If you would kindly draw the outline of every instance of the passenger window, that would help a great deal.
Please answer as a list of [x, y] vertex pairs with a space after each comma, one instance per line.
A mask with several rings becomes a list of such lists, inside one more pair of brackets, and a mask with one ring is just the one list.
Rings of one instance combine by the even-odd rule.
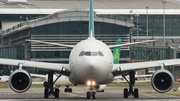
[[85, 52], [85, 56], [91, 56], [91, 52]]
[[104, 56], [102, 52], [100, 51], [98, 51], [99, 56]]
[[79, 56], [83, 56], [84, 55], [84, 51], [82, 51], [79, 55]]
[[92, 51], [91, 56], [98, 56], [98, 52], [93, 52]]

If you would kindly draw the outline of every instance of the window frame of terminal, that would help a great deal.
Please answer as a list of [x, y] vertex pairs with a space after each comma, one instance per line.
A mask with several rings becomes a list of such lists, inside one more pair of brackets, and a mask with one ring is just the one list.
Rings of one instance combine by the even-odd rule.
[[102, 52], [100, 51], [95, 52], [97, 51], [81, 51], [79, 55], [80, 56], [104, 56]]

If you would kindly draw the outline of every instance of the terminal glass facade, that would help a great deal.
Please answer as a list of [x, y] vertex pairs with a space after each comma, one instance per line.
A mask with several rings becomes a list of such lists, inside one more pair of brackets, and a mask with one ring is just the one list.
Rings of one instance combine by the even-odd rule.
[[[147, 60], [153, 60], [168, 59], [170, 58], [169, 53], [170, 55], [170, 50], [166, 47], [158, 47], [160, 48], [154, 47], [145, 47], [138, 45], [140, 46], [132, 46], [130, 52], [130, 59], [134, 60], [138, 60], [142, 61]], [[147, 16], [146, 14], [134, 15], [127, 14], [124, 14], [120, 15], [98, 15], [101, 17], [111, 18], [123, 20], [128, 20], [133, 22], [136, 28], [137, 26], [139, 29], [138, 31], [134, 31], [132, 32], [132, 36], [147, 36]], [[157, 15], [150, 15], [149, 13], [148, 18], [148, 34], [149, 38], [154, 38], [154, 36], [163, 36], [163, 15], [155, 14]], [[180, 36], [180, 19], [179, 15], [173, 15], [167, 14], [169, 15], [165, 15], [165, 36]], [[180, 57], [179, 53], [177, 56]]]
[[70, 51], [32, 51], [31, 54], [31, 58], [69, 58]]
[[[98, 15], [101, 17], [111, 18], [123, 20], [130, 20], [130, 19], [132, 15], [132, 20], [134, 23], [136, 28], [137, 27], [141, 29], [138, 31], [138, 35], [141, 36], [146, 36], [147, 34], [147, 16], [146, 14], [134, 15], [132, 14], [131, 16], [130, 14], [126, 15], [115, 15], [111, 14], [113, 15]], [[163, 36], [163, 15], [155, 14], [157, 15], [152, 15], [148, 14], [148, 35], [153, 37], [154, 36]], [[169, 15], [165, 15], [165, 32], [166, 36], [180, 36], [180, 19], [179, 15], [173, 15], [167, 14]], [[137, 36], [137, 32], [135, 30], [132, 34], [132, 35]]]
[[[153, 38], [155, 36], [163, 36], [163, 23], [164, 25], [163, 19], [163, 15], [148, 15], [148, 35], [152, 37]], [[165, 15], [165, 35], [168, 36], [180, 36], [180, 19], [179, 15]], [[135, 16], [133, 17], [133, 21], [136, 27], [140, 28], [139, 32], [138, 30], [138, 35], [141, 36], [146, 36], [147, 34], [147, 20], [146, 15], [138, 15], [140, 16]], [[137, 34], [137, 32], [133, 32], [133, 35], [136, 36]]]
[[24, 46], [14, 46], [12, 47], [0, 47], [0, 58], [4, 58], [17, 59], [24, 59], [25, 57], [25, 55]]
[[[70, 34], [76, 35], [83, 34], [88, 35], [88, 27], [89, 29], [88, 24], [90, 22], [84, 21], [69, 21], [71, 22], [66, 22], [56, 23], [40, 26], [36, 27], [31, 29], [31, 34], [67, 34], [65, 35]], [[129, 28], [127, 27], [114, 24], [107, 23], [101, 22], [95, 22], [95, 35], [112, 34], [128, 34], [129, 32]]]
[[[66, 44], [75, 44], [80, 41], [81, 37], [86, 38], [87, 38], [88, 35], [89, 23], [88, 21], [67, 21], [69, 22], [64, 22], [48, 24], [40, 26], [35, 27], [31, 29], [31, 39], [34, 38], [38, 38], [46, 40], [51, 40], [49, 41], [55, 40], [52, 42], [58, 42]], [[100, 22], [95, 22], [95, 37], [97, 34], [98, 38], [97, 36], [96, 38], [100, 40], [104, 40], [107, 42], [112, 43], [113, 41], [116, 42], [116, 40], [119, 38], [114, 36], [124, 36], [129, 34], [129, 28], [127, 27], [115, 24]], [[44, 48], [44, 50], [40, 50], [40, 48], [45, 47], [47, 47], [47, 46], [37, 46], [37, 47], [32, 45], [31, 52], [31, 58], [69, 58], [70, 53], [70, 49], [68, 50], [58, 49], [54, 47], [49, 46], [48, 47], [49, 48]], [[129, 50], [122, 50], [121, 54], [121, 58], [129, 58]], [[115, 39], [115, 40], [113, 39], [114, 37]], [[124, 40], [129, 40], [127, 39], [126, 39]], [[66, 37], [64, 38], [61, 37]]]
[[145, 47], [138, 46], [135, 46], [131, 47], [131, 49], [130, 54], [131, 52], [130, 58], [134, 60], [140, 60], [144, 61], [145, 60], [149, 61], [154, 60], [158, 60], [169, 59], [170, 50], [168, 48], [164, 48], [158, 47], [160, 48], [156, 47], [149, 47], [143, 46]]

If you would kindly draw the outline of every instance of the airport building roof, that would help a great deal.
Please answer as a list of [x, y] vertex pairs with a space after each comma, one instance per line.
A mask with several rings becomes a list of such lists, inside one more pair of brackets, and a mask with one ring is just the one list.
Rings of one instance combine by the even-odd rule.
[[[29, 0], [26, 2], [19, 2], [23, 0], [10, 0], [12, 2], [7, 2], [8, 0], [1, 0], [0, 3], [0, 13], [3, 14], [18, 14], [16, 13], [25, 14], [51, 14], [58, 11], [66, 9], [72, 9], [76, 8], [81, 9], [88, 9], [89, 7], [89, 0]], [[98, 13], [102, 13], [108, 14], [106, 13], [121, 14], [130, 14], [131, 9], [133, 12], [131, 13], [136, 14], [142, 14], [142, 13], [146, 14], [146, 7], [148, 7], [149, 11], [147, 12], [154, 14], [162, 14], [163, 12], [163, 5], [162, 1], [164, 0], [94, 0], [94, 7], [97, 12]], [[166, 0], [165, 6], [166, 10], [166, 14], [171, 14], [169, 13], [176, 14], [180, 14], [180, 0]]]

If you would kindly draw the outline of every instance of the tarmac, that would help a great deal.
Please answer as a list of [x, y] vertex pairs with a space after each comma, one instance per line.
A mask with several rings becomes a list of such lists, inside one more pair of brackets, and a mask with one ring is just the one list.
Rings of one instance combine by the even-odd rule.
[[131, 96], [128, 98], [127, 99], [123, 98], [123, 91], [124, 87], [107, 87], [105, 88], [105, 92], [97, 92], [96, 95], [96, 99], [86, 99], [86, 92], [88, 91], [88, 87], [79, 87], [74, 86], [73, 88], [72, 86], [73, 92], [71, 93], [67, 93], [63, 92], [65, 87], [60, 88], [60, 94], [58, 99], [56, 99], [52, 96], [51, 96], [47, 99], [45, 99], [43, 98], [44, 94], [43, 95], [44, 89], [45, 88], [30, 88], [27, 92], [23, 93], [17, 93], [13, 91], [9, 88], [0, 88], [0, 101], [75, 101], [80, 100], [84, 101], [95, 100], [95, 101], [99, 100], [104, 101], [104, 100], [111, 101], [109, 100], [118, 101], [180, 101], [180, 96], [171, 95], [164, 93], [158, 93], [151, 88], [153, 87], [138, 87], [139, 89], [139, 98], [136, 98], [136, 99]]

